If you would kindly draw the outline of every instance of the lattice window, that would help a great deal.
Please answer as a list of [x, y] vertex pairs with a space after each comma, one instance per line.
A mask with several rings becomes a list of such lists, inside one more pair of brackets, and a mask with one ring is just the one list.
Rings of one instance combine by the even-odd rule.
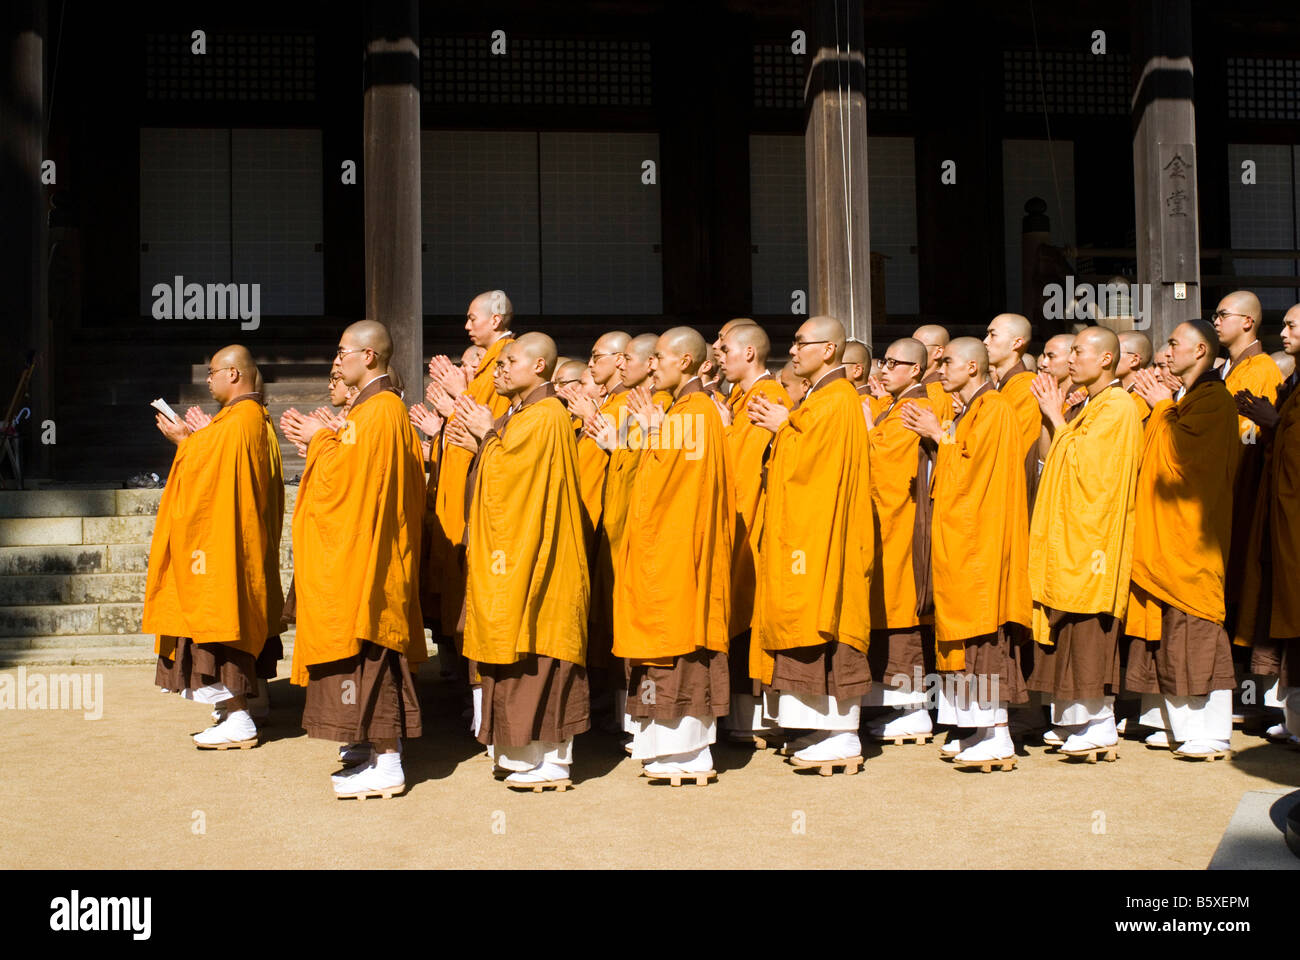
[[316, 94], [315, 37], [309, 34], [207, 34], [205, 54], [193, 54], [191, 35], [178, 33], [150, 33], [145, 35], [145, 94], [147, 99], [158, 101], [242, 101], [250, 102], [314, 101]]
[[[1082, 115], [1129, 115], [1132, 79], [1129, 56], [1123, 53], [1095, 55], [1085, 51], [1035, 51], [1008, 50], [1003, 53], [1005, 111], [1012, 113], [1042, 113], [1045, 99], [1048, 113]], [[1040, 88], [1039, 68], [1042, 74]]]
[[[808, 56], [792, 54], [788, 43], [756, 43], [753, 47], [753, 106], [757, 109], [797, 110], [802, 108]], [[868, 110], [875, 112], [906, 112], [908, 108], [908, 83], [906, 50], [902, 48], [874, 48], [868, 48], [866, 57]]]
[[438, 105], [479, 105], [483, 104], [648, 107], [652, 105], [651, 43], [643, 40], [564, 39], [509, 36], [506, 54], [492, 55], [489, 35], [426, 37], [422, 44], [422, 102]]
[[1281, 120], [1300, 120], [1300, 60], [1271, 58], [1229, 57], [1227, 63], [1228, 116], [1235, 119]]

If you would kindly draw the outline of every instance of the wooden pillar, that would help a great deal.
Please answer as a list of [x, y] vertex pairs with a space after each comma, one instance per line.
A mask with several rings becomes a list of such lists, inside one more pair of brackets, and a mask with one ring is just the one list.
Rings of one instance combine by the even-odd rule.
[[1134, 90], [1132, 108], [1138, 279], [1150, 292], [1147, 317], [1136, 322], [1159, 345], [1179, 322], [1201, 316], [1195, 120], [1193, 93], [1191, 0], [1142, 0], [1133, 7]]
[[30, 416], [19, 429], [23, 436], [24, 476], [48, 476], [50, 447], [40, 443], [40, 422], [52, 417], [50, 389], [51, 341], [46, 303], [46, 248], [45, 189], [41, 183], [45, 119], [43, 74], [46, 19], [45, 3], [40, 0], [15, 0], [5, 9], [2, 39], [4, 66], [0, 89], [0, 180], [5, 186], [0, 192], [0, 260], [4, 265], [4, 296], [0, 300], [0, 326], [9, 341], [0, 366], [0, 417], [9, 400], [30, 349], [39, 355], [30, 386]]
[[375, 0], [367, 6], [365, 72], [363, 102], [366, 318], [386, 323], [394, 341], [393, 367], [397, 370], [412, 403], [420, 397], [424, 381], [423, 370], [421, 256], [420, 116], [418, 0]]
[[811, 60], [805, 87], [805, 134], [808, 219], [809, 315], [828, 314], [842, 320], [851, 338], [871, 344], [869, 228], [867, 180], [866, 63], [862, 4], [846, 0], [814, 0], [814, 18], [808, 41]]

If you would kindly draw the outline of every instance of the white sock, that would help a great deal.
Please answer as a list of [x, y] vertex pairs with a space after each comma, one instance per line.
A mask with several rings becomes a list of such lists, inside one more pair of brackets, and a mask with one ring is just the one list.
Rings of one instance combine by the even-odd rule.
[[402, 775], [401, 755], [397, 752], [381, 753], [376, 755], [375, 764], [379, 772], [387, 774]]

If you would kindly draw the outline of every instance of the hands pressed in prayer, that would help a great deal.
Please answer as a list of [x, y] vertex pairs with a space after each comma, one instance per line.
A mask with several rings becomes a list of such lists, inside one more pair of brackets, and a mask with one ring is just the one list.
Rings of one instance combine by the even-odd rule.
[[593, 399], [580, 392], [580, 387], [576, 384], [568, 384], [559, 391], [567, 402], [567, 408], [571, 414], [584, 420], [598, 412], [598, 407]]
[[476, 441], [481, 440], [492, 426], [493, 418], [490, 408], [476, 404], [467, 396], [461, 395], [456, 398], [454, 409], [455, 418], [463, 423], [468, 431]]
[[207, 425], [211, 422], [212, 417], [208, 415], [198, 406], [190, 406], [184, 415], [184, 421], [191, 431], [196, 431]]
[[1271, 430], [1275, 429], [1280, 421], [1279, 413], [1272, 403], [1261, 397], [1255, 395], [1247, 390], [1240, 390], [1234, 396], [1237, 408], [1239, 414], [1248, 418], [1260, 427]]
[[478, 451], [478, 440], [471, 434], [464, 421], [458, 417], [448, 422], [446, 432], [447, 440], [449, 444], [474, 452]]
[[421, 403], [411, 406], [409, 413], [410, 419], [413, 425], [428, 437], [436, 437], [443, 427], [444, 419], [431, 411]]
[[921, 437], [932, 441], [936, 444], [942, 442], [944, 433], [942, 425], [933, 410], [914, 403], [900, 404], [899, 414], [904, 426], [916, 433]]
[[888, 392], [878, 378], [874, 376], [869, 376], [867, 382], [868, 389], [871, 397], [880, 398], [888, 396]]
[[863, 412], [867, 428], [869, 430], [873, 429], [875, 424], [871, 406], [870, 399], [864, 397], [861, 402]]
[[1180, 389], [1184, 386], [1181, 380], [1166, 369], [1160, 369], [1160, 375], [1163, 381], [1168, 387], [1172, 394], [1177, 394]]
[[748, 409], [750, 422], [775, 433], [788, 421], [790, 411], [784, 405], [772, 402], [760, 394], [750, 402]]
[[185, 422], [174, 422], [161, 413], [157, 413], [155, 418], [157, 427], [164, 436], [176, 445], [194, 432]]
[[327, 425], [314, 416], [304, 416], [295, 408], [291, 408], [282, 415], [280, 422], [281, 430], [286, 438], [297, 445], [300, 445], [305, 455], [305, 449], [316, 432], [322, 429], [327, 429]]
[[603, 450], [609, 452], [616, 448], [618, 442], [617, 431], [612, 421], [604, 415], [596, 413], [584, 420], [583, 425], [583, 435], [594, 441]]
[[1085, 389], [1080, 388], [1073, 391], [1066, 397], [1064, 402], [1067, 409], [1081, 403], [1086, 399], [1088, 395]]
[[338, 415], [330, 408], [321, 405], [310, 415], [314, 418], [319, 420], [327, 427], [337, 432], [343, 428], [345, 421], [344, 417]]
[[1148, 368], [1136, 371], [1134, 375], [1134, 392], [1145, 401], [1149, 406], [1154, 407], [1160, 400], [1173, 400], [1173, 392], [1167, 384], [1156, 371]]
[[464, 392], [468, 388], [469, 376], [463, 368], [456, 366], [445, 354], [432, 357], [429, 364], [429, 374], [434, 383], [439, 383], [446, 392], [454, 397]]
[[1039, 403], [1040, 409], [1051, 425], [1053, 431], [1064, 424], [1063, 406], [1065, 399], [1062, 389], [1053, 376], [1045, 371], [1035, 376], [1030, 386], [1031, 391]]
[[715, 396], [713, 399], [724, 427], [732, 425], [733, 421], [733, 416], [732, 411], [728, 405], [720, 400]]
[[629, 412], [645, 432], [656, 431], [660, 428], [664, 418], [664, 409], [657, 404], [653, 402], [653, 395], [649, 387], [644, 384], [629, 391], [627, 404]]
[[454, 397], [448, 393], [438, 382], [434, 381], [426, 387], [425, 399], [437, 414], [445, 420], [452, 415], [454, 407]]

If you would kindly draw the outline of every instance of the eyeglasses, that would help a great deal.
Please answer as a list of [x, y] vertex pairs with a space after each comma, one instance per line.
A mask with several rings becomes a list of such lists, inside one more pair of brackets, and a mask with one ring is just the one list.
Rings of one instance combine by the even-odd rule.
[[237, 369], [233, 366], [227, 366], [229, 367], [216, 368], [216, 369], [209, 367], [208, 370], [208, 377], [210, 378], [220, 372], [224, 370], [231, 369]]
[[885, 370], [891, 370], [900, 365], [904, 365], [916, 367], [920, 365], [918, 362], [901, 360], [894, 358], [886, 357], [881, 361], [882, 365]]
[[617, 357], [619, 354], [600, 353], [592, 352], [589, 359], [594, 362], [600, 359], [611, 357]]
[[792, 348], [797, 349], [810, 345], [823, 344], [831, 342], [827, 340], [815, 341], [802, 341], [798, 339], [792, 340]]
[[337, 358], [341, 358], [348, 354], [363, 352], [369, 348], [346, 348], [340, 345], [337, 349], [336, 354]]
[[557, 388], [560, 387], [575, 384], [580, 384], [582, 379], [574, 379], [557, 381], [555, 385]]
[[1248, 315], [1220, 310], [1216, 310], [1212, 315], [1212, 319], [1223, 319], [1232, 316], [1236, 316], [1246, 318], [1251, 317]]

